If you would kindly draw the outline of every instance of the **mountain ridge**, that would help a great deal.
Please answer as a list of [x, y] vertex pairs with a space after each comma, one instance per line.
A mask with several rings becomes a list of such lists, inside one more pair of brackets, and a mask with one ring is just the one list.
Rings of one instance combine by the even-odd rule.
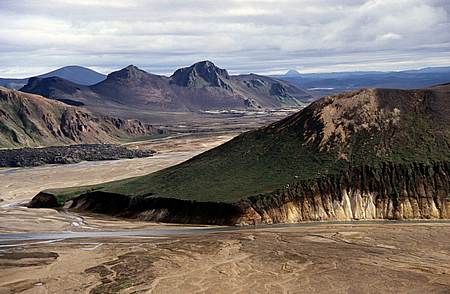
[[42, 95], [55, 99], [68, 99], [82, 102], [88, 107], [106, 103], [134, 107], [147, 110], [168, 111], [195, 111], [213, 109], [228, 109], [298, 107], [312, 97], [303, 90], [288, 83], [267, 77], [252, 74], [248, 75], [230, 76], [227, 71], [216, 66], [211, 61], [204, 61], [176, 70], [171, 77], [151, 74], [132, 65], [118, 71], [109, 74], [106, 79], [94, 85], [88, 86], [78, 86], [60, 79], [58, 84], [52, 84], [48, 79], [32, 80], [20, 90]]
[[117, 143], [121, 140], [129, 137], [149, 135], [159, 132], [156, 128], [136, 120], [125, 120], [91, 113], [78, 107], [69, 106], [59, 101], [51, 100], [41, 96], [0, 87], [0, 147], [36, 147], [54, 145], [62, 145], [84, 143]]

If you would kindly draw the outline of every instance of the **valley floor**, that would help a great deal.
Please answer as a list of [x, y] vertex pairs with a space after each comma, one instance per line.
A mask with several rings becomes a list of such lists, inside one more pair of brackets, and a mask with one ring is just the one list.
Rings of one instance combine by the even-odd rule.
[[159, 237], [140, 237], [72, 239], [47, 242], [23, 242], [18, 246], [0, 245], [0, 293], [450, 293], [450, 246], [450, 223], [425, 223], [415, 224], [392, 223], [388, 224], [320, 224], [304, 226], [246, 229], [230, 232]]

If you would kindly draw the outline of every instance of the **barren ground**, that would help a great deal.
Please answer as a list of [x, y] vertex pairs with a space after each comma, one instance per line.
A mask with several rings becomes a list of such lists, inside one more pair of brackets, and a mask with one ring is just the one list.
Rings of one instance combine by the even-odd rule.
[[279, 228], [247, 229], [234, 232], [160, 238], [107, 238], [63, 240], [55, 243], [23, 244], [17, 247], [0, 247], [0, 293], [214, 293], [450, 293], [450, 224], [368, 224], [344, 225], [316, 224], [318, 225]]

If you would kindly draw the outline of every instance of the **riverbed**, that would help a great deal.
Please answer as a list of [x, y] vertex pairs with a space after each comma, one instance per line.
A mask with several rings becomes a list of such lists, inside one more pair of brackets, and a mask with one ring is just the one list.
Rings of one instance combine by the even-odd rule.
[[140, 232], [134, 236], [130, 233], [113, 236], [88, 236], [81, 234], [73, 238], [38, 240], [15, 240], [14, 246], [0, 247], [0, 293], [450, 293], [450, 247], [446, 240], [450, 240], [450, 223], [386, 223], [319, 224], [222, 230], [198, 228], [187, 228], [171, 229], [153, 235]]

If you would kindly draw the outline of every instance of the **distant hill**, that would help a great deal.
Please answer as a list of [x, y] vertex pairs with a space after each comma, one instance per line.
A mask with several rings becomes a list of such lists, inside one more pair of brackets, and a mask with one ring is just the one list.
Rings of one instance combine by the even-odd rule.
[[412, 218], [450, 218], [450, 100], [450, 86], [446, 84], [429, 89], [413, 90], [383, 89], [364, 89], [320, 99], [296, 114], [263, 128], [245, 133], [226, 143], [178, 165], [144, 176], [86, 187], [48, 191], [49, 195], [55, 195], [60, 203], [75, 197], [73, 208], [158, 221], [221, 224], [241, 224], [287, 222], [310, 220], [393, 219]]
[[301, 74], [296, 70], [290, 69], [292, 70], [288, 70], [286, 73], [285, 75], [284, 73], [284, 77], [297, 77], [301, 75]]
[[150, 135], [159, 131], [150, 126], [134, 120], [124, 120], [101, 115], [93, 114], [87, 111], [36, 95], [29, 94], [6, 88], [0, 87], [0, 148], [19, 147], [29, 147], [83, 143], [117, 143], [122, 139], [134, 136]]
[[395, 71], [389, 72], [376, 71], [354, 72], [341, 72], [319, 73], [292, 75], [288, 74], [274, 77], [280, 79], [293, 83], [300, 87], [309, 90], [314, 96], [320, 96], [358, 89], [372, 87], [381, 88], [414, 89], [428, 87], [437, 84], [444, 83], [450, 80], [450, 67], [430, 67], [416, 70]]
[[88, 68], [83, 67], [79, 66], [66, 66], [59, 69], [50, 72], [45, 74], [39, 75], [40, 78], [57, 77], [62, 78], [71, 82], [83, 85], [91, 85], [96, 84], [102, 81], [106, 78], [106, 75], [97, 72]]
[[213, 109], [229, 109], [298, 107], [313, 97], [304, 90], [287, 82], [267, 77], [252, 74], [248, 75], [230, 76], [227, 71], [216, 66], [211, 61], [203, 61], [188, 67], [179, 69], [170, 77], [150, 74], [132, 65], [108, 75], [106, 79], [92, 86], [84, 86], [73, 83], [60, 78], [32, 78], [21, 90], [26, 92], [38, 94], [54, 99], [82, 102], [87, 108], [107, 105], [111, 108], [132, 108], [141, 110], [174, 111], [193, 111]]
[[[56, 70], [43, 74], [36, 76], [41, 78], [58, 77], [69, 81], [75, 83], [82, 85], [92, 85], [98, 83], [106, 78], [106, 76], [90, 69], [84, 67], [78, 66], [66, 66]], [[28, 82], [29, 78], [20, 79], [0, 78], [0, 86], [17, 89], [19, 89], [24, 86]]]

